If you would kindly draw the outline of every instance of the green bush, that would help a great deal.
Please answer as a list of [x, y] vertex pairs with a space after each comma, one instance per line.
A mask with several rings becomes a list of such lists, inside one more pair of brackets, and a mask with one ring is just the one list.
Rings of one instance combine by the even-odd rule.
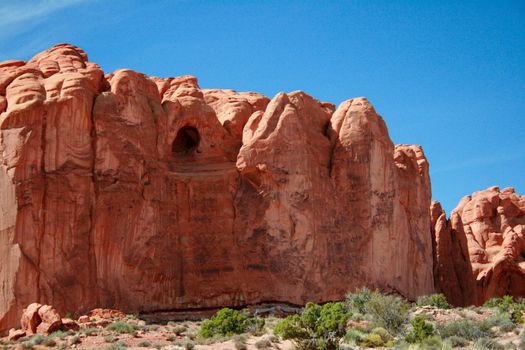
[[468, 319], [465, 319], [441, 325], [438, 326], [438, 331], [439, 335], [443, 338], [448, 338], [454, 336], [461, 337], [470, 340], [476, 340], [482, 338], [492, 337], [493, 335], [491, 330], [491, 326], [486, 322], [481, 321], [479, 322]]
[[40, 334], [35, 334], [37, 335], [32, 336], [29, 341], [32, 345], [39, 345], [43, 343], [45, 341], [46, 337]]
[[84, 328], [83, 330], [82, 328], [80, 332], [86, 335], [87, 336], [92, 336], [98, 334], [101, 330], [98, 328]]
[[496, 341], [496, 340], [488, 338], [480, 338], [474, 343], [472, 348], [474, 349], [485, 350], [505, 350], [505, 346], [504, 346]]
[[365, 336], [358, 344], [360, 346], [368, 348], [383, 347], [385, 346], [385, 343], [379, 334], [370, 333]]
[[366, 306], [370, 301], [372, 297], [372, 293], [369, 289], [365, 288], [357, 289], [354, 293], [348, 293], [346, 296], [346, 304], [347, 308], [353, 312], [362, 314], [366, 313]]
[[440, 349], [444, 350], [449, 348], [443, 343], [442, 339], [438, 336], [431, 336], [429, 337], [424, 339], [420, 344], [420, 348], [425, 350], [430, 349]]
[[274, 333], [284, 339], [289, 339], [294, 341], [300, 349], [312, 349], [323, 350], [338, 349], [340, 339], [344, 336], [346, 329], [346, 324], [351, 315], [342, 302], [328, 303], [322, 306], [312, 303], [307, 303], [301, 314], [289, 316], [277, 323], [274, 329]]
[[384, 328], [393, 334], [399, 334], [406, 321], [409, 307], [405, 301], [399, 297], [391, 295], [384, 295], [374, 290], [369, 301], [364, 307], [366, 313], [370, 316], [374, 325], [380, 327]]
[[388, 333], [388, 331], [381, 327], [377, 327], [372, 330], [370, 334], [362, 334], [357, 338], [355, 342], [358, 346], [371, 348], [380, 347], [392, 347], [394, 338]]
[[511, 317], [512, 321], [516, 324], [521, 324], [524, 322], [523, 318], [523, 314], [525, 310], [525, 305], [522, 301], [522, 303], [515, 303], [511, 312]]
[[180, 336], [181, 335], [187, 330], [187, 327], [183, 325], [176, 325], [173, 329], [173, 331], [175, 334]]
[[173, 345], [179, 346], [187, 350], [190, 350], [194, 348], [195, 346], [194, 342], [188, 339], [183, 339], [181, 340], [177, 340], [173, 342]]
[[492, 328], [493, 327], [497, 327], [503, 332], [509, 332], [515, 329], [517, 327], [516, 326], [513, 320], [509, 314], [505, 313], [499, 313], [497, 314], [492, 316], [488, 318], [487, 318], [485, 322]]
[[127, 345], [126, 344], [121, 342], [118, 342], [106, 347], [106, 350], [123, 350], [127, 349]]
[[420, 314], [410, 321], [413, 328], [411, 332], [406, 335], [405, 340], [409, 343], [420, 343], [427, 338], [434, 335], [434, 328], [431, 324], [426, 322], [424, 318]]
[[523, 300], [520, 302], [515, 301], [512, 296], [507, 295], [500, 298], [493, 298], [484, 303], [484, 307], [498, 308], [499, 312], [505, 314], [509, 315], [513, 323], [518, 324], [522, 324], [524, 320], [523, 319], [523, 313], [525, 310], [525, 304]]
[[514, 304], [514, 300], [512, 296], [508, 295], [506, 295], [500, 298], [492, 298], [485, 302], [483, 306], [485, 307], [492, 308], [496, 307], [497, 308], [502, 312], [508, 312], [513, 304]]
[[215, 336], [231, 336], [235, 334], [240, 334], [245, 332], [249, 329], [253, 331], [257, 328], [259, 330], [264, 327], [264, 320], [258, 317], [252, 317], [246, 312], [241, 312], [228, 308], [223, 308], [216, 313], [211, 319], [203, 321], [198, 335], [203, 338], [211, 338]]
[[147, 341], [142, 341], [138, 343], [138, 347], [143, 347], [147, 348], [151, 346], [151, 343]]
[[344, 337], [344, 340], [349, 343], [352, 343], [357, 345], [359, 343], [365, 338], [366, 334], [366, 333], [360, 330], [353, 328], [349, 328], [351, 329], [348, 329]]
[[462, 337], [456, 336], [452, 336], [448, 338], [447, 339], [447, 340], [451, 345], [453, 348], [462, 347], [460, 348], [467, 347], [470, 343], [470, 341]]
[[41, 343], [47, 347], [52, 347], [56, 346], [56, 341], [52, 338], [49, 337], [45, 339], [43, 339], [45, 340]]
[[443, 294], [439, 293], [440, 294], [434, 294], [426, 296], [419, 297], [416, 303], [417, 306], [432, 306], [441, 309], [450, 309], [451, 307], [446, 298]]
[[404, 324], [406, 323], [409, 306], [406, 301], [399, 297], [391, 295], [385, 295], [377, 291], [371, 291], [365, 288], [346, 294], [346, 302], [347, 308], [353, 312], [364, 315], [371, 320], [374, 326], [380, 327], [384, 328], [393, 334], [398, 334], [402, 329]]
[[116, 321], [118, 322], [114, 322], [107, 327], [107, 330], [110, 331], [117, 332], [122, 334], [125, 333], [130, 334], [134, 332], [137, 328], [136, 326], [122, 321]]

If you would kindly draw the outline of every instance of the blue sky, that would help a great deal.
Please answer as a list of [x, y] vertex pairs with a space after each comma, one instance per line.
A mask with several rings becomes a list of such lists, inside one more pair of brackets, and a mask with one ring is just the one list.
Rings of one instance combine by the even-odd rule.
[[156, 76], [196, 75], [202, 87], [232, 88], [241, 91], [258, 91], [272, 98], [279, 91], [303, 90], [321, 100], [338, 104], [351, 97], [367, 96], [386, 121], [394, 143], [415, 143], [423, 146], [430, 163], [433, 198], [441, 201], [448, 213], [463, 196], [494, 185], [515, 187], [518, 193], [525, 194], [525, 1], [201, 1], [44, 0], [22, 1], [0, 0], [0, 60], [25, 59], [59, 42], [68, 42], [82, 47], [107, 73], [125, 67]]

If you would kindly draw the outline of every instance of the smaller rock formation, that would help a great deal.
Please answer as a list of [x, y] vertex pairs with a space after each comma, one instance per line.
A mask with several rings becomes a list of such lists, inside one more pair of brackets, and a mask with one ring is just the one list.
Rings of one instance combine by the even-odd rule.
[[9, 330], [8, 338], [7, 336], [8, 341], [16, 341], [21, 338], [27, 335], [26, 334], [23, 330], [13, 328]]
[[458, 305], [481, 304], [488, 299], [505, 295], [525, 296], [525, 196], [517, 195], [512, 187], [501, 190], [497, 187], [492, 187], [463, 198], [447, 220], [439, 203], [433, 202], [430, 209], [433, 232], [435, 239], [435, 284], [437, 289], [445, 294], [451, 303]]
[[21, 323], [22, 331], [27, 335], [39, 334], [48, 335], [60, 329], [62, 325], [62, 319], [56, 310], [51, 305], [43, 305], [36, 303], [32, 303], [22, 312]]

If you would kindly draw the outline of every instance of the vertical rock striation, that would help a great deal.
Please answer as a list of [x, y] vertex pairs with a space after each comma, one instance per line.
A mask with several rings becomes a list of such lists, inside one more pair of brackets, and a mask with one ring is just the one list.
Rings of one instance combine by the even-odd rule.
[[383, 288], [413, 298], [434, 291], [430, 205], [431, 197], [428, 164], [420, 146], [393, 145], [384, 122], [365, 98], [347, 100], [338, 107], [319, 101], [301, 91], [277, 94], [272, 100], [256, 93], [200, 89], [194, 76], [160, 79], [124, 69], [106, 75], [77, 47], [61, 43], [25, 62], [11, 60], [0, 65], [0, 332], [16, 325], [23, 308], [33, 302], [52, 304], [59, 312], [74, 311], [82, 312], [95, 307], [118, 308], [128, 312], [141, 312], [243, 305], [268, 301], [302, 304], [310, 300], [319, 302], [342, 298], [347, 291], [362, 286]]
[[512, 187], [501, 190], [497, 187], [492, 187], [463, 198], [456, 209], [452, 213], [448, 222], [438, 202], [432, 203], [431, 214], [436, 242], [435, 269], [436, 287], [446, 294], [451, 302], [457, 305], [481, 304], [491, 297], [500, 297], [506, 295], [525, 296], [525, 196], [518, 196]]

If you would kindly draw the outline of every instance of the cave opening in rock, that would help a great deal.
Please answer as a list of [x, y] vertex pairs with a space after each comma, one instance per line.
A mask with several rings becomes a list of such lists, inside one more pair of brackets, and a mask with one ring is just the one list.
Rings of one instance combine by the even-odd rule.
[[178, 156], [192, 153], [192, 152], [196, 151], [198, 146], [200, 142], [200, 135], [198, 131], [195, 127], [189, 126], [185, 126], [179, 130], [172, 145], [172, 151], [173, 155]]

